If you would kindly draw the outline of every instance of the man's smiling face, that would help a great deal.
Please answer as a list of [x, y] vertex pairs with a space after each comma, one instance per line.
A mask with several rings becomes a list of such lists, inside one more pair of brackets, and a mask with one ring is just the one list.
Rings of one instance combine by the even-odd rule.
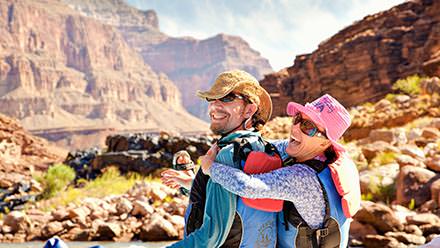
[[219, 99], [210, 101], [209, 104], [208, 109], [211, 123], [210, 128], [215, 134], [225, 134], [231, 131], [240, 126], [240, 125], [245, 119], [244, 112], [246, 104], [245, 99], [236, 98], [229, 102], [224, 102]]

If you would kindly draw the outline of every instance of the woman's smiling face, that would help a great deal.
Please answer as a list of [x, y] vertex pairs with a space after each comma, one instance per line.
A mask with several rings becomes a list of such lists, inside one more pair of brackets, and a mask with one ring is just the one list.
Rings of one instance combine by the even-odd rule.
[[[301, 122], [296, 123], [292, 122], [289, 143], [286, 149], [287, 154], [291, 156], [296, 158], [298, 162], [302, 162], [313, 158], [323, 153], [331, 144], [329, 140], [322, 135], [316, 135], [320, 133], [325, 134], [325, 130], [321, 127], [315, 123], [314, 123], [318, 129], [318, 132], [312, 137], [304, 133], [300, 128]], [[309, 117], [304, 114], [301, 115], [303, 121], [312, 121]]]

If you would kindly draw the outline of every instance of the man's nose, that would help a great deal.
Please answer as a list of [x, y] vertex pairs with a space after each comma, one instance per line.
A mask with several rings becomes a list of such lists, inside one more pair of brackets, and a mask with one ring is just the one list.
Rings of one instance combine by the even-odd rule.
[[217, 100], [215, 100], [210, 102], [209, 102], [208, 106], [208, 110], [212, 110], [221, 108], [222, 106], [221, 101]]

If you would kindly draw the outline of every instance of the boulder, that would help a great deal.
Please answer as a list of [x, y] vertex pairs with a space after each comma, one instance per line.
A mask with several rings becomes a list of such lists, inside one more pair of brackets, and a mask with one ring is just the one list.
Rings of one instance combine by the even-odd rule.
[[408, 216], [407, 218], [407, 222], [408, 224], [412, 224], [420, 226], [428, 224], [434, 225], [436, 224], [440, 224], [440, 218], [436, 215], [432, 213], [422, 213], [411, 216]]
[[438, 206], [437, 202], [431, 199], [432, 200], [427, 201], [418, 208], [418, 211], [423, 212], [432, 212], [437, 210]]
[[68, 235], [68, 239], [74, 241], [87, 241], [91, 240], [92, 233], [90, 229], [84, 229], [77, 227], [75, 227], [71, 229], [64, 235]]
[[378, 232], [385, 233], [389, 231], [398, 231], [403, 230], [403, 226], [391, 208], [383, 204], [366, 201], [361, 201], [361, 209], [357, 212], [353, 218], [358, 221], [364, 223], [371, 224]]
[[440, 172], [440, 155], [434, 155], [436, 156], [427, 158], [425, 163], [427, 167], [431, 170], [436, 172]]
[[363, 241], [367, 235], [374, 235], [378, 234], [374, 227], [372, 225], [368, 224], [362, 223], [356, 220], [353, 220], [350, 225], [350, 237], [351, 239], [355, 239], [361, 241]]
[[419, 226], [421, 230], [422, 231], [424, 236], [428, 236], [433, 234], [440, 235], [440, 223], [435, 223], [437, 224], [427, 224], [421, 225]]
[[64, 230], [62, 223], [58, 221], [53, 221], [55, 222], [51, 222], [45, 225], [41, 231], [41, 236], [45, 238], [50, 238]]
[[152, 185], [151, 186], [151, 192], [150, 192], [152, 199], [156, 201], [157, 200], [162, 201], [167, 197], [167, 193], [165, 192], [161, 186], [161, 185], [154, 184]]
[[431, 122], [431, 125], [430, 126], [435, 128], [440, 129], [440, 118], [433, 118]]
[[174, 240], [178, 238], [178, 231], [174, 227], [171, 222], [165, 219], [158, 213], [154, 213], [150, 219], [141, 229], [139, 234], [139, 238], [143, 241], [155, 241]]
[[406, 134], [404, 129], [401, 129], [397, 128], [395, 129], [389, 129], [391, 130], [385, 129], [376, 129], [371, 131], [369, 135], [369, 140], [373, 143], [377, 141], [383, 141], [392, 145], [400, 144], [404, 144], [407, 143], [407, 139]]
[[406, 221], [408, 216], [412, 216], [416, 214], [417, 213], [405, 207], [400, 205], [395, 204], [390, 206], [396, 216], [402, 224], [407, 224]]
[[81, 207], [74, 208], [69, 210], [69, 217], [72, 219], [77, 219], [81, 221], [81, 222], [85, 222], [87, 216], [91, 213], [89, 209], [85, 206], [81, 206]]
[[388, 100], [384, 98], [377, 102], [374, 106], [374, 110], [378, 112], [383, 111], [381, 112], [388, 110], [390, 110], [392, 107], [392, 103]]
[[426, 139], [429, 140], [436, 140], [440, 138], [440, 132], [438, 128], [430, 127], [425, 127], [427, 128], [423, 128], [423, 130], [421, 136]]
[[418, 225], [410, 224], [412, 225], [409, 225], [405, 226], [404, 230], [406, 233], [413, 234], [419, 236], [423, 236], [423, 232]]
[[384, 235], [387, 237], [391, 237], [394, 238], [400, 242], [404, 243], [405, 244], [414, 244], [419, 245], [424, 244], [426, 240], [425, 237], [413, 234], [409, 234], [404, 232], [388, 232]]
[[[3, 221], [4, 225], [10, 227], [10, 233], [15, 233], [21, 230], [27, 230], [31, 224], [29, 219], [27, 215], [25, 213], [18, 211], [12, 211], [4, 217]], [[3, 231], [4, 232], [5, 227], [4, 226]]]
[[420, 139], [422, 136], [422, 132], [424, 131], [420, 128], [414, 128], [410, 129], [407, 135], [408, 141], [410, 143]]
[[426, 168], [426, 166], [423, 162], [408, 155], [402, 154], [401, 154], [396, 157], [396, 161], [399, 165], [400, 167], [409, 166], [413, 166], [417, 167]]
[[439, 202], [440, 196], [440, 179], [436, 179], [438, 180], [433, 181], [430, 187], [431, 197], [431, 199], [439, 206], [440, 204], [440, 200]]
[[379, 248], [377, 247], [384, 248], [406, 248], [407, 246], [399, 242], [399, 241], [392, 237], [388, 237], [379, 235], [367, 235], [364, 240], [364, 246], [367, 248]]
[[121, 215], [125, 213], [129, 213], [131, 212], [133, 208], [133, 203], [132, 205], [131, 201], [126, 198], [121, 196], [116, 199], [116, 208], [118, 215]]
[[396, 195], [396, 200], [397, 204], [408, 206], [412, 199], [414, 199], [416, 208], [425, 202], [429, 200], [431, 196], [430, 191], [431, 183], [434, 181], [435, 173], [426, 169], [412, 166], [406, 166], [402, 167], [397, 178], [396, 187], [397, 188]]
[[428, 243], [424, 245], [419, 247], [420, 248], [435, 248], [440, 247], [440, 235], [436, 234], [431, 234], [426, 237], [426, 242]]
[[386, 152], [399, 153], [399, 149], [388, 143], [384, 141], [376, 141], [365, 145], [361, 147], [362, 152], [365, 157], [368, 161], [370, 161], [380, 153]]
[[99, 225], [97, 231], [98, 239], [101, 240], [105, 240], [109, 241], [113, 240], [117, 238], [121, 235], [122, 231], [120, 224], [116, 223], [103, 223]]
[[56, 210], [52, 212], [51, 213], [52, 216], [54, 220], [59, 221], [63, 221], [69, 218], [70, 214], [69, 216], [69, 211], [64, 208], [62, 208], [57, 210]]
[[148, 216], [154, 213], [154, 208], [147, 202], [136, 200], [133, 205], [134, 205], [132, 212], [132, 215]]
[[399, 148], [402, 154], [405, 154], [410, 156], [416, 159], [423, 161], [425, 160], [425, 154], [423, 150], [418, 147], [414, 145], [402, 145], [404, 146], [400, 146]]
[[98, 209], [94, 209], [91, 213], [90, 216], [91, 220], [99, 219], [106, 220], [108, 218], [109, 214], [109, 212], [101, 208], [96, 208]]

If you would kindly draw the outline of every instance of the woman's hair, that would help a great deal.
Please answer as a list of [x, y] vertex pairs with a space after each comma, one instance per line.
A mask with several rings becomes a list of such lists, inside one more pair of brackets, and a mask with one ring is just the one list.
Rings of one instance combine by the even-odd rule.
[[334, 163], [338, 158], [338, 157], [333, 147], [334, 146], [331, 146], [327, 148], [324, 152], [325, 157], [327, 158], [326, 162], [329, 164]]

